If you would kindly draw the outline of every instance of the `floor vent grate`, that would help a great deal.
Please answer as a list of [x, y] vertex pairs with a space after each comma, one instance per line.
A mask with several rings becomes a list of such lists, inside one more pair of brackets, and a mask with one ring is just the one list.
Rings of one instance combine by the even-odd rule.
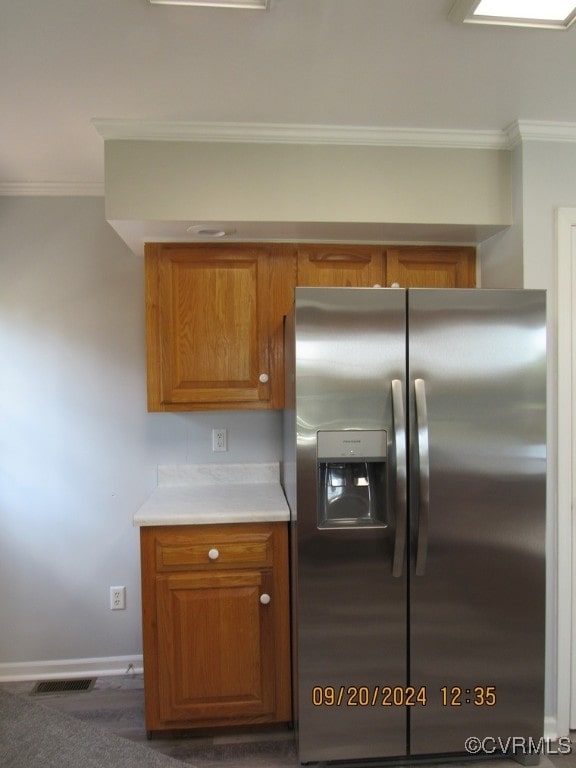
[[95, 682], [95, 678], [90, 679], [54, 680], [37, 682], [29, 695], [36, 695], [58, 693], [72, 693], [82, 691], [87, 691], [91, 690]]

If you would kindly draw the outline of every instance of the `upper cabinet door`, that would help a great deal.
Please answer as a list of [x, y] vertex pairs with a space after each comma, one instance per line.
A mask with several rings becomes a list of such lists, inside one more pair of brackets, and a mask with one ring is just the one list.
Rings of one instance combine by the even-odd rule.
[[397, 283], [399, 287], [454, 288], [468, 288], [476, 286], [476, 272], [475, 247], [466, 247], [411, 246], [387, 249], [387, 285], [392, 286]]
[[272, 264], [272, 246], [235, 245], [225, 246], [178, 244], [148, 244], [146, 251], [148, 369], [148, 410], [183, 410], [233, 408], [277, 408], [276, 402], [282, 395], [277, 386], [279, 379], [272, 341], [281, 317], [275, 323], [274, 312], [283, 312], [283, 303], [274, 288], [282, 283], [277, 277], [279, 266]]
[[298, 286], [327, 287], [368, 287], [385, 284], [385, 270], [382, 247], [357, 245], [301, 245], [298, 247], [297, 280]]

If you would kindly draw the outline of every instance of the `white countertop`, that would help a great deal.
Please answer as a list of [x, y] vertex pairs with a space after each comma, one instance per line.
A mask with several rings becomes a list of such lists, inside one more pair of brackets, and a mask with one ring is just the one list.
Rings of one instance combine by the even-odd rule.
[[278, 463], [260, 463], [256, 464], [219, 464], [158, 466], [158, 487], [135, 515], [133, 521], [135, 526], [208, 524], [229, 523], [289, 521], [290, 514], [280, 483]]

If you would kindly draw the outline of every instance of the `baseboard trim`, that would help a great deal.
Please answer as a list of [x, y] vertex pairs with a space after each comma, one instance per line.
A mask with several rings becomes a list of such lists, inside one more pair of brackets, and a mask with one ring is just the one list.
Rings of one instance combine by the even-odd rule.
[[39, 661], [8, 663], [0, 663], [0, 682], [12, 682], [34, 680], [70, 679], [81, 677], [90, 677], [142, 673], [143, 669], [143, 655], [131, 655], [129, 656], [103, 657], [76, 659]]

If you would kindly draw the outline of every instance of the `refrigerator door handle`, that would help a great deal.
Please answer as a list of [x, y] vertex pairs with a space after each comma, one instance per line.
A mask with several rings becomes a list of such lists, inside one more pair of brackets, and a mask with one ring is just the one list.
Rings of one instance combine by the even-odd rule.
[[416, 437], [418, 457], [418, 519], [415, 574], [420, 577], [425, 574], [429, 534], [430, 490], [430, 470], [428, 424], [427, 405], [425, 383], [424, 379], [415, 379], [414, 384], [416, 420]]
[[405, 415], [403, 393], [403, 384], [401, 380], [395, 379], [391, 381], [392, 393], [393, 429], [394, 448], [396, 464], [395, 471], [396, 524], [395, 529], [393, 558], [392, 563], [392, 577], [401, 577], [403, 572], [405, 546], [406, 546], [407, 512], [407, 471]]

